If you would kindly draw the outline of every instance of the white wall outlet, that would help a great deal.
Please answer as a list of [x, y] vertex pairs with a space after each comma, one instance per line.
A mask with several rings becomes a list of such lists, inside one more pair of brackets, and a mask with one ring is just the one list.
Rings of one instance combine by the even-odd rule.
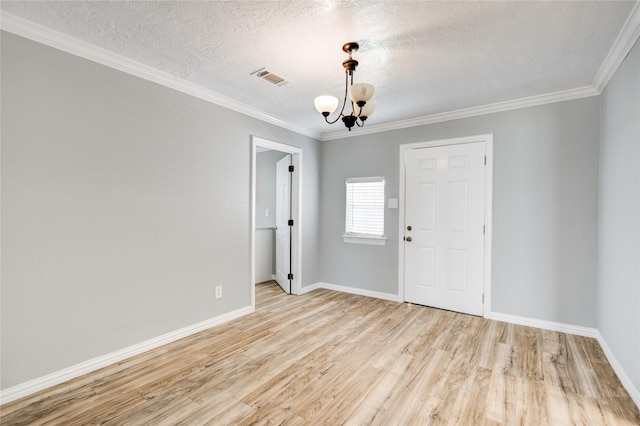
[[222, 298], [222, 286], [216, 286], [215, 289], [215, 298], [217, 299]]
[[265, 217], [271, 216], [270, 215], [270, 211], [269, 209], [265, 209]]
[[388, 199], [388, 208], [393, 209], [399, 208], [398, 207], [398, 199]]

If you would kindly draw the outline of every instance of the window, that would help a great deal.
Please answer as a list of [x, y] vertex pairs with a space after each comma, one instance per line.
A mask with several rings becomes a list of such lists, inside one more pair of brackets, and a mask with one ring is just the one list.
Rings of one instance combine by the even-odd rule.
[[386, 241], [384, 237], [384, 177], [372, 177], [370, 178], [350, 178], [346, 180], [346, 212], [344, 241], [350, 243], [384, 245]]

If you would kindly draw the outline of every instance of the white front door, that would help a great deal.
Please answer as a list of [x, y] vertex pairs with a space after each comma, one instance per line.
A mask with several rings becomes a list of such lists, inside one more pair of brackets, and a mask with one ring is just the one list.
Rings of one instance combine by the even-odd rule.
[[404, 268], [405, 301], [475, 315], [483, 315], [484, 256], [485, 142], [459, 144], [406, 150], [405, 159], [405, 262]]
[[277, 162], [276, 167], [276, 269], [276, 280], [286, 293], [291, 293], [291, 280], [289, 279], [291, 260], [291, 247], [290, 243], [291, 239], [291, 230], [288, 222], [291, 218], [291, 174], [288, 170], [292, 160], [292, 155], [287, 155]]

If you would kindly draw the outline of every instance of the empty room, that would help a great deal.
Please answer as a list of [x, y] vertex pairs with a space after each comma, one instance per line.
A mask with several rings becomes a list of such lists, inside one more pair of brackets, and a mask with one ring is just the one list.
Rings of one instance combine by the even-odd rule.
[[97, 1], [4, 1], [0, 2], [0, 425], [239, 425], [243, 424], [420, 425], [640, 425], [640, 2], [636, 1]]

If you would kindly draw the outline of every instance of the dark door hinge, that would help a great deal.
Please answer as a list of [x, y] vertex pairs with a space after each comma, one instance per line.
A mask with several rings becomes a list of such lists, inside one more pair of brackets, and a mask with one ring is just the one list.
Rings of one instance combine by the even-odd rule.
[[294, 226], [294, 221], [293, 219], [289, 219], [288, 222], [288, 226]]
[[288, 169], [289, 172], [294, 172], [294, 166], [292, 165], [290, 165]]
[[289, 280], [293, 280], [293, 274], [289, 273], [287, 276], [288, 281]]

